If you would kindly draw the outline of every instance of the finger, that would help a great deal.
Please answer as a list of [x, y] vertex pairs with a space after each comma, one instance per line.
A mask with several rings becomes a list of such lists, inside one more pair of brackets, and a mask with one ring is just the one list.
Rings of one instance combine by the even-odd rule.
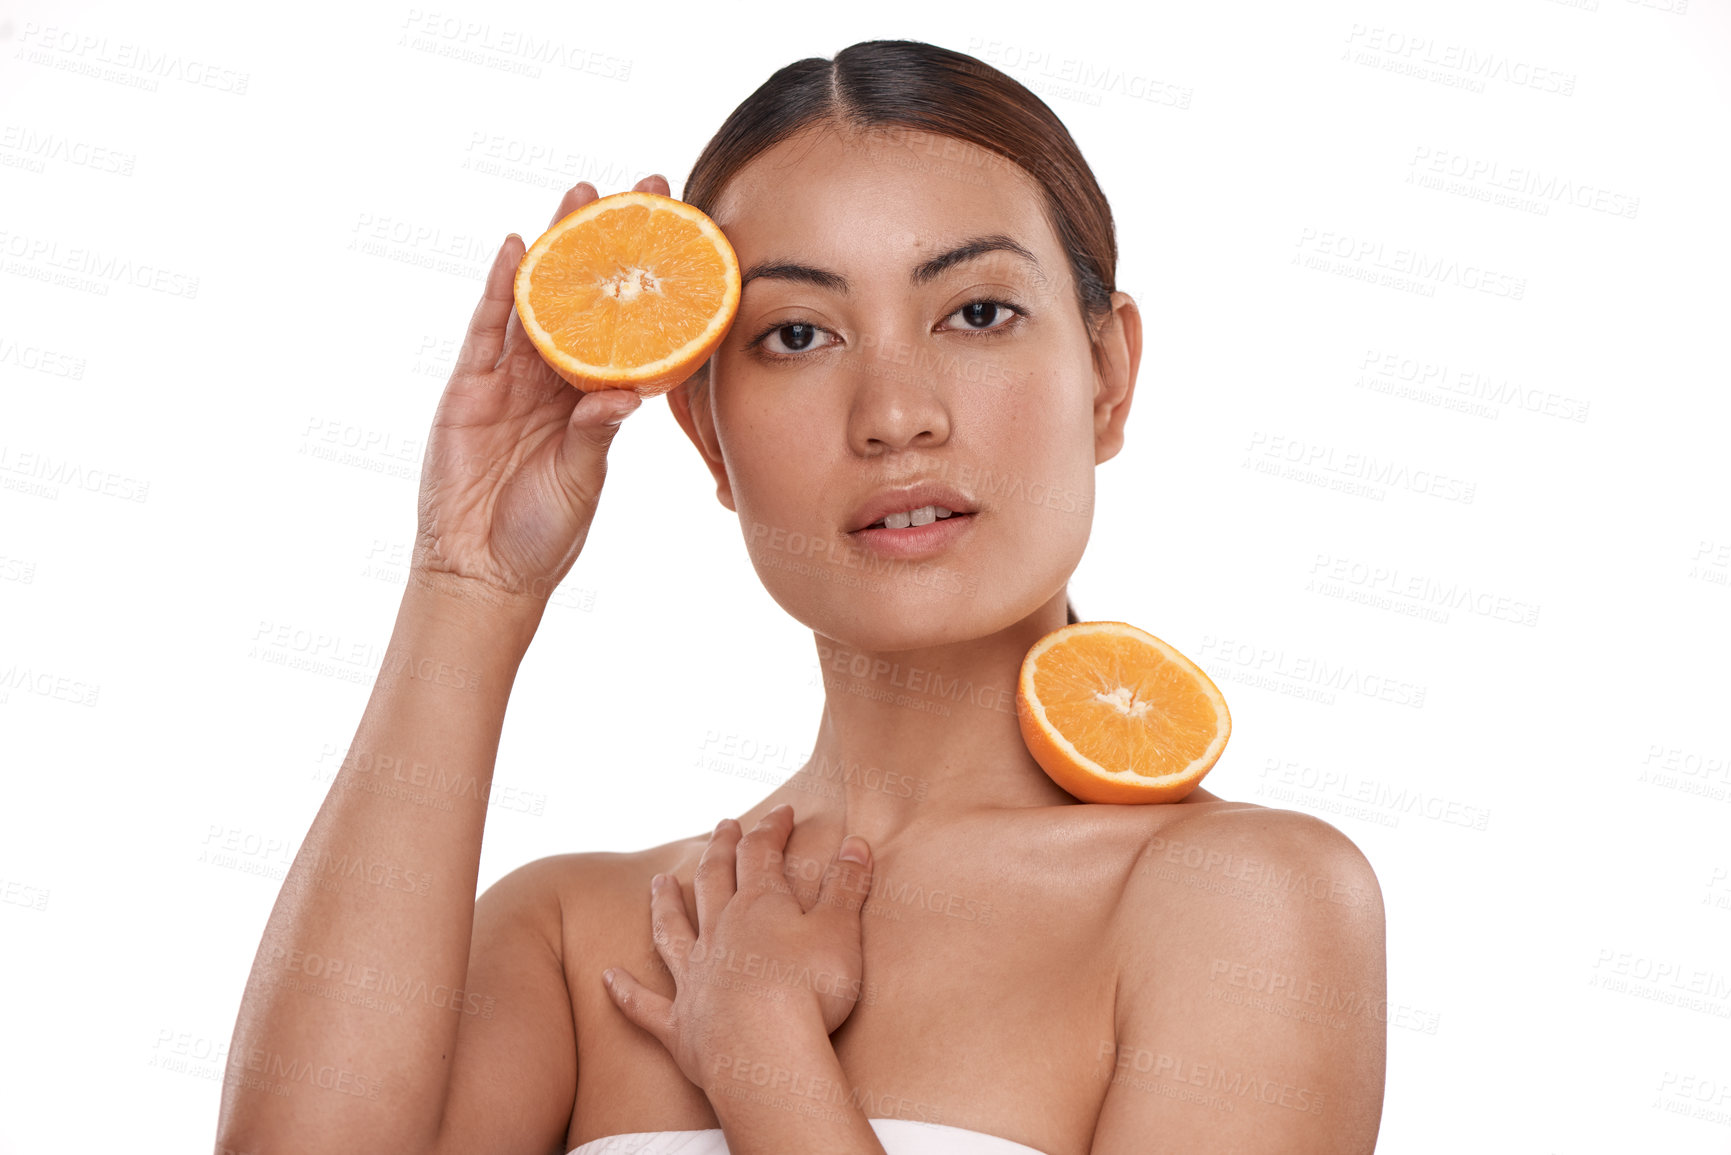
[[580, 181], [565, 192], [558, 207], [549, 223], [549, 229], [569, 214], [588, 202], [598, 198], [598, 192], [590, 182]]
[[[578, 208], [597, 198], [596, 188], [587, 181], [581, 181], [569, 189], [564, 195], [550, 223], [549, 228]], [[521, 350], [538, 357], [527, 337], [513, 306], [506, 325], [503, 349], [504, 355], [508, 357], [516, 355]], [[521, 253], [512, 266], [511, 275], [513, 284], [517, 266], [521, 261]]]
[[555, 458], [555, 476], [569, 506], [580, 516], [592, 517], [606, 476], [608, 451], [624, 419], [641, 405], [641, 398], [630, 389], [608, 389], [589, 393], [565, 386], [565, 393], [577, 396], [576, 401], [567, 418], [565, 435], [557, 447]]
[[793, 808], [784, 802], [768, 812], [740, 841], [737, 851], [738, 888], [740, 892], [752, 895], [767, 893], [793, 893], [784, 871], [785, 848], [794, 825]]
[[815, 909], [840, 911], [844, 917], [856, 922], [870, 894], [873, 865], [869, 844], [858, 836], [849, 836], [843, 840], [822, 881]]
[[736, 892], [735, 854], [740, 835], [739, 822], [727, 817], [717, 825], [695, 871], [693, 884], [695, 892], [699, 930], [715, 927], [715, 920]]
[[621, 968], [611, 968], [603, 973], [603, 981], [615, 1004], [629, 1021], [648, 1032], [671, 1052], [675, 1021], [672, 1001], [640, 984], [629, 972]]
[[666, 178], [660, 174], [653, 174], [638, 181], [634, 187], [636, 191], [648, 192], [663, 196], [671, 196], [670, 188]]
[[696, 935], [686, 911], [681, 887], [677, 878], [671, 875], [657, 875], [651, 887], [651, 919], [652, 939], [662, 958], [677, 981], [683, 976], [685, 960], [689, 957]]
[[458, 368], [490, 369], [497, 364], [505, 342], [508, 323], [516, 323], [513, 285], [515, 272], [523, 251], [521, 238], [514, 233], [508, 235], [496, 255], [485, 280], [482, 296], [471, 318], [459, 356]]

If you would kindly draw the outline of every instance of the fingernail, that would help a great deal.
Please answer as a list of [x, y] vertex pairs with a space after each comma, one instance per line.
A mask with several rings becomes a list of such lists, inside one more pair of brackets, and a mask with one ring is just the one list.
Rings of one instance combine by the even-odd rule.
[[855, 836], [850, 836], [844, 843], [840, 855], [841, 859], [863, 865], [867, 860], [868, 852], [865, 842]]
[[663, 874], [657, 873], [652, 877], [651, 884], [651, 892], [658, 891], [663, 884], [664, 878]]
[[724, 818], [718, 822], [713, 833], [718, 834], [722, 833], [728, 821], [728, 818]]
[[611, 967], [603, 971], [602, 977], [605, 986], [610, 989], [613, 984], [614, 978], [614, 971]]

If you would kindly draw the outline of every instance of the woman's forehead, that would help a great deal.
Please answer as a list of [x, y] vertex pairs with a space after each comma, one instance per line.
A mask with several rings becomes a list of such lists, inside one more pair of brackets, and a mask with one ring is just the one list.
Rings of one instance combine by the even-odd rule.
[[869, 247], [919, 248], [977, 234], [1007, 234], [1045, 259], [1060, 252], [1039, 187], [1023, 169], [998, 154], [952, 137], [905, 129], [840, 130], [829, 127], [807, 130], [765, 151], [734, 175], [721, 192], [712, 214], [746, 262], [804, 244], [840, 254]]

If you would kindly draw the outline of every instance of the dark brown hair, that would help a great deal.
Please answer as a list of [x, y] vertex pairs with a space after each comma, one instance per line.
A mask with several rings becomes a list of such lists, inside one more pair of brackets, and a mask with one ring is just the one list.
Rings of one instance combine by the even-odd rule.
[[[1027, 173], [1043, 191], [1048, 220], [1068, 256], [1079, 308], [1092, 343], [1111, 310], [1117, 252], [1111, 210], [1092, 172], [1065, 126], [1044, 102], [1016, 80], [972, 56], [913, 40], [875, 40], [853, 44], [829, 59], [809, 57], [783, 67], [734, 109], [694, 162], [681, 198], [712, 217], [726, 183], [760, 154], [809, 127], [827, 123], [843, 129], [911, 130], [962, 141], [1006, 158]], [[1079, 620], [1067, 599], [1067, 623]]]

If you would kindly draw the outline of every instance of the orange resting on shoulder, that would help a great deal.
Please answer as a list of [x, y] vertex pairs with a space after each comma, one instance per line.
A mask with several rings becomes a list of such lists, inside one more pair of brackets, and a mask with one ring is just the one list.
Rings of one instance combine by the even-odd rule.
[[1037, 762], [1060, 787], [1083, 802], [1120, 803], [1177, 803], [1196, 788], [1221, 755], [1230, 733], [1230, 716], [1222, 693], [1200, 668], [1169, 644], [1125, 622], [1099, 621], [1069, 624], [1042, 637], [1025, 655], [1017, 687], [1017, 715], [1024, 741]]

